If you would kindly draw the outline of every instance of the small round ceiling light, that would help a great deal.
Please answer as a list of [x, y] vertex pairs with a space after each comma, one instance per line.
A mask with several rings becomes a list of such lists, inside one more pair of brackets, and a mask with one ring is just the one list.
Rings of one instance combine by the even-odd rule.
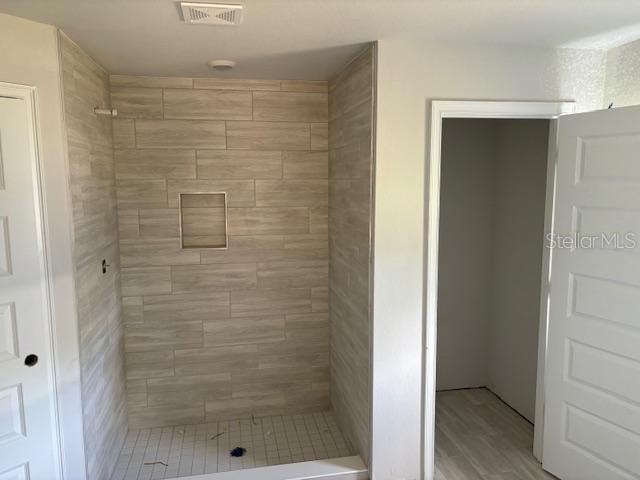
[[213, 69], [219, 72], [224, 72], [229, 71], [234, 68], [238, 64], [234, 61], [230, 60], [212, 60], [208, 62], [207, 61], [207, 65]]

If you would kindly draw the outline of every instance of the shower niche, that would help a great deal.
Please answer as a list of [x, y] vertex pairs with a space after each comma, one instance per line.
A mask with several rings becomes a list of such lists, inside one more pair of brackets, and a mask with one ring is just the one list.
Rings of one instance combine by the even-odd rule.
[[191, 248], [202, 249], [228, 249], [227, 195], [225, 191], [204, 193], [179, 193], [179, 210], [180, 244], [183, 249]]

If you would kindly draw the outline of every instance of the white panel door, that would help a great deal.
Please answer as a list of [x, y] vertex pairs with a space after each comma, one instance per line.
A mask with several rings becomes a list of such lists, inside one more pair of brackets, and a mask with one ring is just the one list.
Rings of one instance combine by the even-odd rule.
[[[554, 212], [554, 234], [570, 235], [552, 249], [552, 263], [548, 341], [543, 459], [545, 469], [564, 480], [612, 480], [640, 478], [640, 246], [640, 106], [560, 117], [559, 123], [556, 198]], [[579, 244], [574, 243], [578, 235], [583, 236]]]
[[32, 154], [32, 132], [26, 102], [21, 99], [0, 97], [0, 479], [55, 479], [59, 477], [56, 456], [56, 441], [54, 436], [52, 382], [50, 373], [49, 340], [43, 255], [37, 199], [35, 161]]

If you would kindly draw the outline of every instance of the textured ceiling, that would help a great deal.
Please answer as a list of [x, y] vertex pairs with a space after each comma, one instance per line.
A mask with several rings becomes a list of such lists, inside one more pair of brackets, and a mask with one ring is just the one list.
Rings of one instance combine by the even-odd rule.
[[358, 50], [363, 43], [379, 39], [403, 36], [427, 42], [467, 44], [490, 44], [551, 47], [606, 48], [640, 37], [640, 0], [246, 0], [245, 22], [239, 27], [194, 26], [182, 23], [177, 2], [170, 0], [0, 0], [0, 12], [59, 26], [112, 73], [178, 75], [213, 75], [204, 64], [215, 57], [237, 60], [240, 65], [230, 75], [236, 77], [327, 79]]

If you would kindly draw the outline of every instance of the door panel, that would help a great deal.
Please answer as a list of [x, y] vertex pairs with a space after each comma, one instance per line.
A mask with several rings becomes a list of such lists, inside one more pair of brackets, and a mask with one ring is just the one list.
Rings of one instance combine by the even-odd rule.
[[[37, 205], [36, 172], [31, 146], [32, 135], [26, 102], [20, 99], [0, 97], [0, 479], [57, 479], [59, 475], [56, 458], [56, 441], [53, 418], [54, 406], [49, 354], [49, 324], [47, 316], [46, 289], [43, 252]], [[39, 360], [31, 367], [24, 365], [27, 354], [36, 354]]]
[[563, 248], [559, 248], [559, 237], [552, 251], [552, 261], [546, 378], [545, 418], [543, 459], [545, 469], [565, 480], [611, 480], [640, 478], [640, 247], [640, 106], [560, 117], [559, 121], [557, 174], [554, 213], [554, 234], [568, 236]]

